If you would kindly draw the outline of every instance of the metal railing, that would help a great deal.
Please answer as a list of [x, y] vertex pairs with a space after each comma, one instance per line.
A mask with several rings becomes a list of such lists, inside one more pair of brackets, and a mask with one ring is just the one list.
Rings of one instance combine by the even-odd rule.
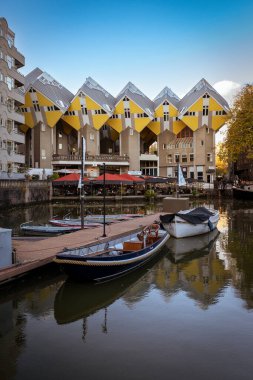
[[[108, 154], [95, 155], [85, 154], [85, 161], [89, 161], [94, 162], [92, 161], [105, 162], [118, 162], [122, 161], [127, 162], [129, 161], [129, 156], [127, 155], [122, 156], [118, 155]], [[55, 154], [51, 157], [53, 161], [81, 161], [81, 155], [77, 154], [69, 155], [61, 155]]]

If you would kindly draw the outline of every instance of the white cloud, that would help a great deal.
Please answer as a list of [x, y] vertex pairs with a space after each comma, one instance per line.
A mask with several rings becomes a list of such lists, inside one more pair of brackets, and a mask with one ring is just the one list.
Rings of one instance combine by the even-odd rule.
[[216, 82], [213, 86], [217, 92], [225, 98], [229, 104], [230, 105], [232, 105], [234, 98], [240, 90], [242, 86], [241, 85], [241, 84], [231, 81], [227, 80], [223, 80], [223, 81]]

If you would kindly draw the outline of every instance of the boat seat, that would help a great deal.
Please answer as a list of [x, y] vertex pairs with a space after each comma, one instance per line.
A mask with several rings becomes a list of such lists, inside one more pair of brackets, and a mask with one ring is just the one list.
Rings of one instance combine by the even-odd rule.
[[123, 251], [137, 251], [143, 248], [143, 242], [139, 241], [125, 241], [123, 244]]

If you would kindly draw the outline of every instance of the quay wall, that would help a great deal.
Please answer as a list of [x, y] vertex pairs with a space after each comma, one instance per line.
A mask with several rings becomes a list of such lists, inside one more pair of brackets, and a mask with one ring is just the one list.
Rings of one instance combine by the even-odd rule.
[[0, 180], [0, 208], [10, 207], [15, 205], [30, 204], [51, 201], [52, 197], [52, 183], [48, 181], [31, 181], [9, 180]]

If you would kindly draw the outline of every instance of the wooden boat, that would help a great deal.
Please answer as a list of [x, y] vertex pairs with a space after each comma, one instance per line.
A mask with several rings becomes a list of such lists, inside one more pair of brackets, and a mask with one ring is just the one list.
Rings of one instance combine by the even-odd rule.
[[212, 231], [208, 233], [204, 234], [200, 236], [195, 236], [178, 239], [171, 237], [166, 244], [166, 246], [169, 250], [170, 259], [174, 263], [182, 262], [191, 260], [208, 254], [213, 246], [219, 235], [218, 229], [217, 228]]
[[169, 238], [168, 232], [160, 228], [159, 224], [151, 224], [153, 225], [145, 227], [140, 233], [134, 232], [110, 240], [106, 239], [102, 242], [83, 247], [79, 247], [72, 249], [66, 249], [55, 256], [54, 262], [62, 265], [66, 273], [78, 280], [94, 280], [98, 281], [111, 279], [124, 274], [141, 266], [153, 257], [164, 245]]
[[204, 207], [197, 207], [197, 208], [185, 210], [180, 211], [174, 214], [170, 214], [160, 215], [160, 220], [164, 228], [168, 231], [171, 236], [178, 238], [182, 238], [191, 236], [200, 235], [211, 231], [216, 228], [219, 220], [219, 211], [215, 210], [208, 209]]
[[40, 236], [55, 235], [73, 232], [81, 229], [79, 226], [71, 226], [73, 227], [67, 226], [63, 227], [48, 225], [47, 224], [43, 225], [36, 225], [30, 224], [33, 222], [25, 222], [27, 223], [22, 223], [20, 226], [21, 231], [26, 235], [30, 235], [29, 236], [33, 235]]
[[249, 200], [253, 200], [253, 185], [244, 185], [244, 187], [242, 188], [237, 187], [233, 187], [233, 195], [236, 199]]

